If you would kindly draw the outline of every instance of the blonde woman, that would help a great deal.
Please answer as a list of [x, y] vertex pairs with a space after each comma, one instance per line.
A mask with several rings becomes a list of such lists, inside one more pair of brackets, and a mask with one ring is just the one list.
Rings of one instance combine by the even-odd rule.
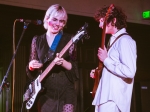
[[74, 57], [75, 46], [73, 44], [71, 47], [64, 55], [62, 58], [59, 58], [58, 54], [65, 46], [71, 38], [71, 35], [67, 34], [63, 32], [63, 29], [67, 22], [67, 15], [66, 11], [62, 6], [58, 4], [55, 4], [50, 6], [46, 12], [43, 22], [44, 24], [44, 28], [48, 31], [44, 34], [39, 36], [35, 36], [32, 41], [31, 47], [31, 51], [29, 61], [29, 63], [26, 70], [27, 71], [27, 75], [32, 79], [44, 71], [45, 69], [51, 62], [54, 58], [55, 56], [55, 63], [56, 63], [52, 70], [47, 74], [46, 78], [42, 81], [42, 85], [45, 89], [44, 91], [40, 93], [35, 104], [31, 110], [29, 111], [38, 112], [73, 112], [75, 111], [76, 103], [77, 98], [74, 86], [74, 82], [79, 79], [78, 78], [78, 71], [76, 63], [76, 57]]

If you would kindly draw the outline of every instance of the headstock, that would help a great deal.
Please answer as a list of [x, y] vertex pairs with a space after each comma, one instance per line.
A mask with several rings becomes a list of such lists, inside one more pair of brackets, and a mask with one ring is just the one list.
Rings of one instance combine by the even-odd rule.
[[111, 14], [113, 9], [114, 9], [114, 4], [111, 4], [108, 9], [105, 17], [105, 22]]
[[84, 37], [85, 39], [89, 39], [89, 37], [87, 33], [88, 23], [85, 23], [84, 26], [81, 27], [79, 31], [78, 30], [75, 36], [74, 36], [72, 40], [73, 40], [73, 43], [76, 43], [77, 42]]

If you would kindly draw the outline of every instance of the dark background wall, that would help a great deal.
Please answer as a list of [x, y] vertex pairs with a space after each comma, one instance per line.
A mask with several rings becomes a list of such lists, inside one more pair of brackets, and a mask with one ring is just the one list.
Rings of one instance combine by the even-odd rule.
[[[90, 17], [68, 14], [69, 17], [67, 25], [64, 31], [73, 34], [75, 34], [79, 29], [86, 21], [89, 25], [88, 32], [90, 39], [81, 41], [78, 42], [78, 63], [80, 75], [80, 80], [75, 84], [78, 96], [78, 107], [77, 112], [94, 112], [94, 108], [91, 104], [93, 99], [92, 95], [89, 93], [93, 90], [94, 80], [89, 77], [90, 70], [98, 66], [98, 60], [96, 55], [99, 45], [100, 47], [102, 30], [98, 27], [98, 23], [94, 21], [94, 19]], [[150, 50], [149, 52], [150, 46], [150, 25], [145, 25], [132, 23], [128, 23], [127, 31], [133, 38], [137, 44], [137, 71], [135, 76], [135, 80], [131, 108], [131, 112], [146, 112], [150, 111], [148, 104], [150, 103], [150, 96], [149, 98], [150, 90], [150, 69], [149, 65], [150, 61]], [[0, 63], [0, 84], [3, 78], [7, 71], [11, 60], [13, 55], [12, 46], [14, 21], [21, 18], [26, 19], [30, 19], [34, 20], [38, 19], [42, 20], [45, 14], [45, 10], [39, 10], [3, 5], [0, 4]], [[15, 112], [20, 112], [22, 103], [22, 96], [24, 92], [24, 88], [27, 79], [25, 71], [25, 67], [28, 62], [29, 51], [32, 38], [35, 35], [39, 35], [45, 32], [45, 31], [42, 25], [37, 25], [29, 24], [26, 30], [18, 50], [15, 60], [16, 60], [15, 73], [15, 81], [13, 78], [12, 68], [9, 73], [8, 80], [10, 83], [9, 100], [9, 107], [11, 110], [12, 104], [11, 100], [12, 96], [12, 90], [16, 91], [14, 97], [13, 106]], [[15, 35], [16, 45], [17, 45], [23, 30], [24, 23], [16, 22], [15, 25]], [[6, 96], [7, 92], [5, 87], [2, 91], [0, 98], [0, 106], [1, 112], [5, 112], [6, 106]], [[111, 35], [106, 35], [106, 45], [110, 36]], [[15, 88], [12, 87], [12, 82], [15, 82]]]

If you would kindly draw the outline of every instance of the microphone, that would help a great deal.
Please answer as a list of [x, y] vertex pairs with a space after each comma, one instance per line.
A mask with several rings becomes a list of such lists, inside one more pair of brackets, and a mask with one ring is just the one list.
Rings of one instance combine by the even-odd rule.
[[36, 25], [41, 25], [42, 23], [42, 21], [40, 20], [33, 20], [21, 19], [16, 19], [17, 21], [22, 22], [28, 23], [32, 23]]

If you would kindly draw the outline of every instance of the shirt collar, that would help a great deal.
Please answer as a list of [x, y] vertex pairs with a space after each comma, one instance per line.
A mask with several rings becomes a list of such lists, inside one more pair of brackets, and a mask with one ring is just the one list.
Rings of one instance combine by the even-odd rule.
[[121, 29], [114, 34], [112, 36], [116, 38], [117, 37], [121, 34], [126, 32], [126, 30], [127, 29], [123, 28]]
[[116, 32], [116, 33], [111, 36], [110, 40], [110, 44], [112, 44], [113, 41], [121, 34], [126, 32], [126, 29], [124, 28], [121, 29]]

